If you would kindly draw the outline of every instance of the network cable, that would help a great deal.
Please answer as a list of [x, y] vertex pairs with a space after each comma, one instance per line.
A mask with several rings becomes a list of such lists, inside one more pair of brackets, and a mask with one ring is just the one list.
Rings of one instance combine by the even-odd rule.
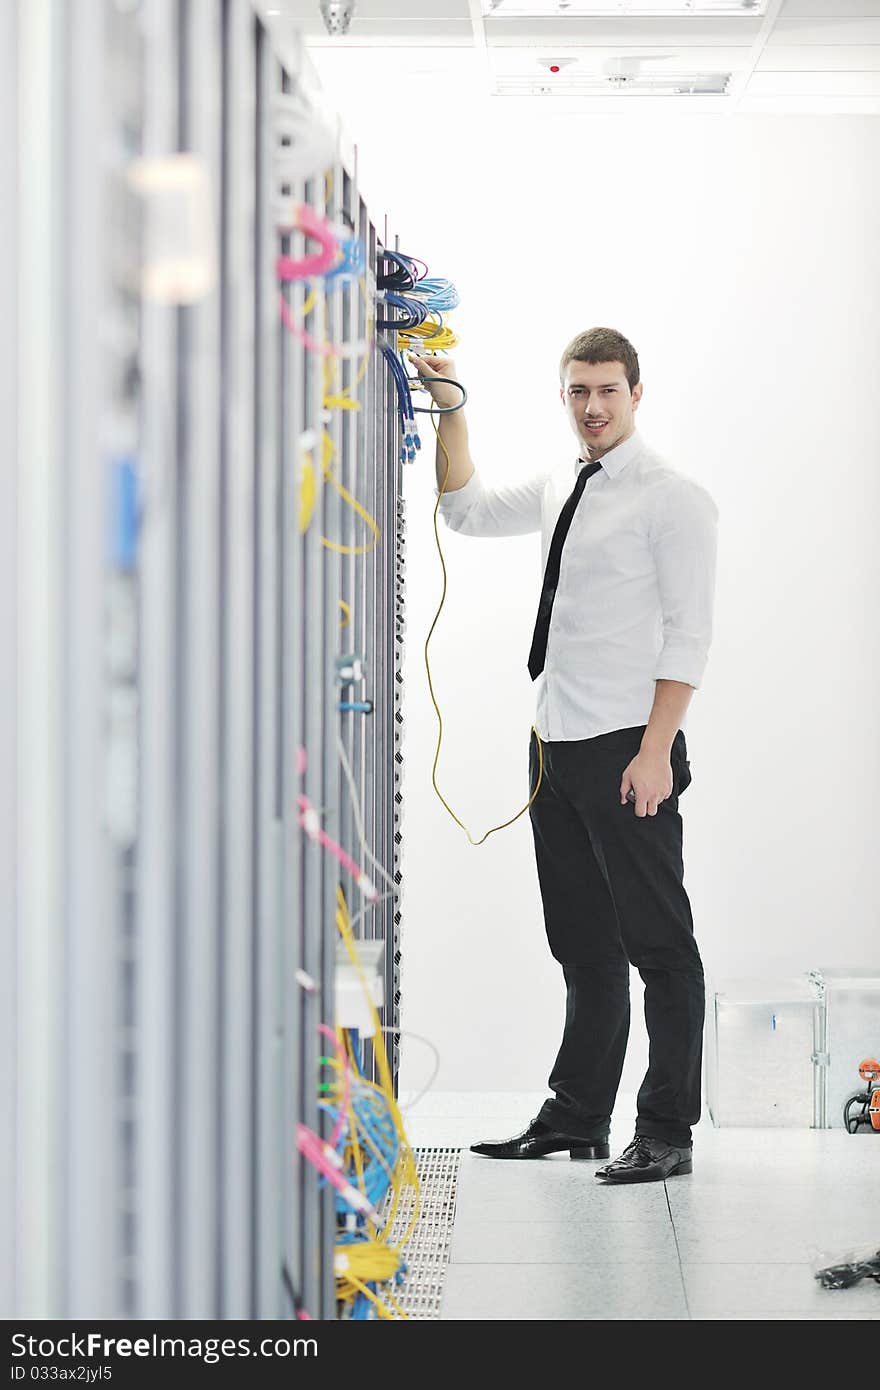
[[[309, 1150], [308, 1155], [336, 1187], [341, 1220], [346, 1210], [356, 1213], [352, 1219], [366, 1221], [366, 1226], [345, 1226], [337, 1238], [336, 1255], [337, 1294], [352, 1318], [369, 1317], [373, 1308], [381, 1319], [407, 1316], [387, 1285], [391, 1281], [399, 1283], [406, 1268], [402, 1252], [419, 1216], [419, 1186], [414, 1156], [407, 1140], [382, 1039], [383, 1032], [368, 981], [359, 960], [342, 887], [337, 888], [337, 927], [360, 980], [372, 1019], [374, 1055], [380, 1079], [376, 1084], [363, 1076], [360, 1039], [351, 1029], [342, 1032], [353, 1088], [344, 1108], [347, 1124], [331, 1160], [326, 1148], [317, 1156]], [[412, 1193], [412, 1211], [403, 1237], [392, 1243], [391, 1229], [406, 1190]], [[390, 1190], [390, 1208], [377, 1222], [377, 1205]], [[341, 1092], [335, 1103], [320, 1103], [332, 1114], [343, 1109]], [[323, 1060], [341, 1075], [345, 1074], [338, 1056]], [[308, 1148], [310, 1136], [300, 1134], [300, 1143]]]
[[[370, 1316], [370, 1307], [375, 1306], [382, 1317], [393, 1317], [388, 1304], [402, 1317], [406, 1316], [386, 1287], [379, 1298], [377, 1284], [392, 1279], [399, 1283], [406, 1268], [399, 1245], [391, 1244], [386, 1220], [377, 1209], [395, 1182], [399, 1151], [398, 1131], [383, 1091], [363, 1078], [358, 1035], [342, 1031], [347, 1055], [344, 1068], [338, 1056], [321, 1058], [321, 1062], [355, 1079], [351, 1092], [337, 1097], [337, 1106], [320, 1101], [319, 1105], [338, 1121], [333, 1132], [341, 1135], [334, 1148], [302, 1125], [297, 1129], [300, 1153], [317, 1167], [322, 1179], [336, 1188], [338, 1220], [344, 1224], [337, 1237], [335, 1267], [339, 1300], [352, 1303], [351, 1317]], [[334, 1090], [325, 1083], [321, 1090]]]
[[365, 249], [362, 241], [356, 236], [340, 238], [338, 242], [339, 259], [337, 264], [324, 272], [324, 283], [340, 279], [351, 279], [360, 277], [363, 273], [365, 268]]
[[[374, 339], [374, 320], [367, 294], [365, 277], [361, 274], [357, 277], [367, 316], [367, 342], [336, 346], [329, 341], [327, 329], [327, 301], [323, 295], [324, 340], [320, 342], [310, 335], [303, 326], [295, 322], [283, 291], [280, 298], [282, 322], [310, 350], [324, 356], [323, 403], [325, 410], [333, 409], [358, 410], [361, 403], [351, 396], [365, 376]], [[340, 553], [353, 555], [366, 554], [378, 544], [380, 533], [376, 520], [337, 479], [332, 468], [335, 446], [328, 430], [321, 429], [321, 469], [323, 480], [330, 483], [342, 499], [364, 519], [373, 533], [374, 540], [366, 546], [348, 547], [322, 536], [320, 541], [324, 547]], [[303, 432], [298, 442], [300, 457], [300, 476], [298, 522], [299, 534], [304, 534], [310, 525], [318, 497], [317, 475], [312, 456], [318, 437], [314, 430]], [[363, 351], [354, 381], [347, 387], [333, 390], [333, 373], [338, 370], [338, 358], [351, 355], [356, 351]], [[300, 312], [304, 320], [315, 307], [318, 297], [317, 287], [313, 287]]]
[[380, 347], [384, 359], [392, 375], [397, 395], [397, 414], [403, 440], [399, 457], [401, 463], [412, 463], [421, 444], [415, 421], [409, 382], [405, 369], [394, 351], [388, 344], [383, 342]]
[[[379, 301], [388, 304], [398, 311], [398, 316], [392, 317], [377, 317], [376, 324], [378, 328], [388, 328], [400, 331], [409, 331], [419, 326], [425, 322], [429, 314], [428, 306], [420, 299], [389, 291], [381, 291], [376, 293]], [[404, 318], [398, 317], [402, 312]]]
[[[386, 1279], [389, 1269], [405, 1270], [400, 1251], [409, 1238], [418, 1215], [418, 1178], [396, 1100], [382, 1037], [387, 1032], [401, 1031], [381, 1026], [369, 985], [358, 957], [344, 893], [340, 885], [337, 891], [337, 924], [363, 989], [372, 1017], [375, 1056], [381, 1084], [368, 1081], [363, 1074], [359, 1037], [348, 1029], [341, 1034], [348, 1065], [344, 1063], [337, 1037], [323, 1024], [321, 1033], [333, 1039], [337, 1056], [320, 1059], [337, 1077], [336, 1083], [322, 1083], [321, 1092], [328, 1097], [319, 1104], [335, 1120], [330, 1148], [333, 1160], [311, 1132], [298, 1131], [301, 1151], [337, 1189], [338, 1212], [353, 1211], [368, 1227], [340, 1235], [341, 1245], [356, 1241], [359, 1247], [345, 1281], [339, 1281], [345, 1297], [352, 1300], [352, 1316], [366, 1316], [364, 1300], [379, 1311], [379, 1316], [406, 1316], [386, 1287], [379, 1299], [374, 1283]], [[406, 1231], [396, 1245], [390, 1242], [390, 1228], [406, 1190], [413, 1190], [413, 1209]], [[355, 821], [363, 843], [363, 816], [348, 761], [340, 744], [341, 761], [351, 790]], [[381, 1229], [371, 1216], [390, 1187], [393, 1193], [390, 1210]], [[305, 750], [301, 749], [298, 766], [301, 775], [306, 769]], [[381, 876], [391, 880], [371, 854]], [[358, 1271], [373, 1278], [358, 1278]]]
[[447, 312], [458, 307], [460, 300], [458, 292], [452, 281], [445, 278], [424, 278], [413, 288], [413, 294], [424, 300], [429, 310], [433, 312]]
[[[321, 544], [326, 548], [342, 554], [357, 555], [368, 553], [376, 547], [380, 538], [380, 529], [375, 519], [335, 476], [331, 465], [336, 451], [332, 438], [326, 430], [322, 430], [321, 437], [322, 460], [321, 465], [323, 479], [331, 484], [342, 499], [366, 522], [373, 534], [374, 540], [366, 546], [349, 547], [321, 535]], [[312, 459], [312, 451], [317, 441], [315, 431], [307, 431], [300, 438], [301, 472], [298, 521], [300, 533], [304, 533], [309, 527], [317, 498], [316, 472]]]
[[[414, 1156], [408, 1142], [399, 1108], [394, 1094], [393, 1081], [382, 1037], [382, 1027], [365, 973], [358, 957], [343, 888], [337, 885], [337, 925], [348, 955], [362, 985], [372, 1021], [374, 1057], [381, 1082], [374, 1088], [383, 1091], [398, 1134], [401, 1156], [401, 1170], [403, 1178], [412, 1186], [415, 1196], [414, 1210], [404, 1236], [400, 1242], [402, 1246], [409, 1238], [418, 1216], [418, 1192], [419, 1188]], [[395, 1188], [394, 1199], [388, 1221], [390, 1226], [401, 1195], [400, 1190]], [[368, 1086], [376, 1083], [365, 1082]]]
[[[396, 292], [411, 290], [427, 273], [428, 267], [416, 258], [383, 248], [379, 248], [377, 258], [380, 264], [383, 260], [390, 263], [394, 268], [389, 271], [381, 269], [381, 264], [377, 269], [376, 281], [378, 290], [388, 290]], [[419, 274], [417, 269], [419, 265], [423, 266], [422, 275]]]
[[398, 336], [399, 350], [403, 353], [414, 348], [421, 352], [436, 352], [447, 351], [458, 345], [460, 339], [448, 326], [441, 316], [431, 314], [422, 324], [411, 327], [404, 326], [399, 328]]
[[276, 259], [276, 275], [281, 282], [299, 280], [323, 274], [336, 264], [339, 256], [339, 246], [335, 232], [329, 221], [308, 204], [294, 204], [292, 227], [303, 232], [307, 238], [317, 241], [321, 247], [320, 251], [296, 259], [281, 253]]
[[[447, 803], [437, 784], [436, 773], [442, 742], [443, 727], [442, 716], [434, 690], [428, 653], [430, 641], [440, 616], [446, 598], [447, 588], [447, 570], [440, 540], [437, 518], [438, 510], [448, 482], [451, 465], [449, 453], [443, 440], [435, 417], [461, 408], [467, 396], [461, 384], [444, 377], [443, 381], [457, 386], [463, 393], [464, 399], [452, 407], [438, 407], [434, 401], [426, 413], [430, 413], [438, 445], [446, 456], [446, 472], [435, 503], [433, 518], [435, 538], [443, 575], [443, 587], [440, 602], [427, 636], [424, 648], [424, 655], [430, 695], [438, 720], [438, 737], [432, 769], [432, 785], [440, 801], [474, 846], [481, 845], [492, 834], [514, 823], [530, 808], [538, 793], [543, 779], [543, 745], [535, 725], [530, 726], [538, 744], [538, 774], [535, 787], [524, 807], [509, 820], [488, 830], [479, 840], [474, 840], [468, 828]], [[430, 377], [422, 375], [420, 379], [424, 381], [438, 380], [438, 376]]]

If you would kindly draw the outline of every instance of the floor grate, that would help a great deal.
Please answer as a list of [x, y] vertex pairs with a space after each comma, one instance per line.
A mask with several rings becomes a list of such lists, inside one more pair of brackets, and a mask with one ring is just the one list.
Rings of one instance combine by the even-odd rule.
[[[411, 1320], [439, 1320], [440, 1310], [454, 1220], [461, 1150], [454, 1148], [414, 1148], [420, 1187], [420, 1213], [415, 1228], [403, 1251], [407, 1272], [401, 1285], [394, 1290], [395, 1297]], [[408, 1213], [403, 1213], [395, 1219], [391, 1233], [391, 1244], [405, 1235]]]

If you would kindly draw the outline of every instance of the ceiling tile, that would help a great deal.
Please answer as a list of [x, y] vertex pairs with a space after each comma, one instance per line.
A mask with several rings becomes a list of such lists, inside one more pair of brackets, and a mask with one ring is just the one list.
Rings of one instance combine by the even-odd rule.
[[768, 46], [807, 44], [837, 44], [851, 46], [880, 43], [880, 18], [847, 18], [838, 16], [809, 18], [788, 17], [784, 14], [778, 18], [768, 41]]
[[787, 0], [782, 13], [786, 18], [795, 17], [857, 18], [868, 17], [880, 17], [880, 0]]
[[775, 47], [764, 51], [757, 66], [758, 71], [768, 70], [779, 71], [814, 70], [835, 71], [880, 69], [880, 44], [855, 46], [834, 46], [804, 45], [789, 47]]
[[754, 72], [747, 89], [750, 95], [800, 95], [880, 96], [880, 71], [866, 72]]

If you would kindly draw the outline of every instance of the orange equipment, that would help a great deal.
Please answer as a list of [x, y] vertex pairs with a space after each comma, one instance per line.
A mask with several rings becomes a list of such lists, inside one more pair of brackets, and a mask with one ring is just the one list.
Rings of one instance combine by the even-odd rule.
[[880, 1061], [870, 1058], [862, 1061], [859, 1067], [859, 1075], [866, 1084], [867, 1089], [855, 1093], [848, 1099], [844, 1107], [844, 1123], [848, 1133], [856, 1133], [861, 1126], [869, 1126], [875, 1131], [880, 1132]]

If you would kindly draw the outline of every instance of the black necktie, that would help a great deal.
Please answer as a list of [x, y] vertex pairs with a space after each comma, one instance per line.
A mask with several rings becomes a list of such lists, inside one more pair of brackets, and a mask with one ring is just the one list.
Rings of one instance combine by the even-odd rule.
[[580, 470], [573, 490], [561, 510], [550, 545], [528, 664], [529, 672], [533, 681], [543, 671], [549, 632], [551, 612], [559, 579], [562, 549], [574, 514], [589, 477], [602, 466], [598, 461], [584, 465]]

